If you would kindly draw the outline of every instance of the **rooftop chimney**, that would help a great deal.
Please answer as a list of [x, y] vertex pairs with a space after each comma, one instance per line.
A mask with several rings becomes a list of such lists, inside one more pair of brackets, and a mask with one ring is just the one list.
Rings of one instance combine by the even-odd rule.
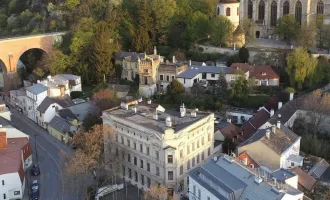
[[172, 63], [176, 63], [176, 59], [174, 55], [173, 54]]
[[276, 131], [276, 126], [274, 124], [272, 127], [272, 131], [275, 135]]
[[290, 93], [290, 100], [289, 98], [290, 101], [293, 100], [294, 96], [294, 93]]
[[184, 102], [181, 107], [180, 105], [180, 116], [183, 117], [185, 116], [186, 110], [184, 104]]
[[279, 130], [281, 126], [281, 122], [279, 121], [277, 121], [277, 127]]
[[157, 55], [157, 49], [155, 45], [154, 48], [154, 55]]
[[148, 104], [152, 104], [150, 103], [153, 101], [149, 100], [147, 102]]
[[139, 103], [143, 101], [142, 97], [141, 96], [138, 100]]
[[154, 116], [153, 114], [153, 119], [156, 120], [158, 120], [158, 116], [157, 111], [156, 109]]
[[269, 139], [270, 137], [270, 131], [271, 133], [270, 129], [267, 129], [266, 132], [266, 138]]
[[133, 108], [134, 113], [137, 113], [137, 107], [135, 105]]
[[171, 118], [169, 115], [166, 119], [166, 126], [168, 127], [172, 127], [172, 123]]
[[193, 65], [192, 64], [192, 61], [190, 59], [189, 61], [189, 66]]
[[48, 75], [47, 78], [49, 81], [51, 79], [51, 75]]
[[6, 150], [7, 148], [7, 143], [6, 132], [0, 132], [0, 149], [2, 150]]
[[278, 102], [278, 108], [279, 110], [282, 106], [282, 102]]
[[197, 115], [196, 111], [192, 111], [191, 113], [191, 117], [197, 117]]
[[227, 120], [228, 123], [231, 123], [231, 119], [229, 117]]
[[274, 109], [271, 109], [270, 112], [270, 116], [271, 118], [274, 114]]

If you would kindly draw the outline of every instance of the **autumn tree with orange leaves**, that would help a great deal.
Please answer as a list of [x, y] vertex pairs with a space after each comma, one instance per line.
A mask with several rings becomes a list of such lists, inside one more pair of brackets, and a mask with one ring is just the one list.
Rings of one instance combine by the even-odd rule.
[[180, 199], [176, 196], [172, 197], [168, 195], [168, 191], [167, 187], [160, 185], [162, 186], [157, 186], [149, 188], [144, 194], [143, 200], [178, 200]]
[[101, 89], [93, 94], [93, 99], [98, 107], [102, 110], [101, 111], [105, 110], [118, 105], [119, 103], [119, 102], [116, 96], [116, 92], [112, 90], [105, 88], [103, 89]]

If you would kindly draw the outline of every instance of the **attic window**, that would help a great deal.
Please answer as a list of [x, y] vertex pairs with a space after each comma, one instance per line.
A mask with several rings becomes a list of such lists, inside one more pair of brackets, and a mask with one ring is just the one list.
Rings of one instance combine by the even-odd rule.
[[266, 74], [266, 72], [262, 72], [262, 76], [265, 76]]

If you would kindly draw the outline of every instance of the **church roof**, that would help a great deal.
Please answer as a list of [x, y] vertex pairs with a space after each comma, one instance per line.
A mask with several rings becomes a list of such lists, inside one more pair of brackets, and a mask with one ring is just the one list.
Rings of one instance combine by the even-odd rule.
[[227, 4], [230, 3], [240, 3], [236, 0], [219, 0], [218, 4], [219, 3]]

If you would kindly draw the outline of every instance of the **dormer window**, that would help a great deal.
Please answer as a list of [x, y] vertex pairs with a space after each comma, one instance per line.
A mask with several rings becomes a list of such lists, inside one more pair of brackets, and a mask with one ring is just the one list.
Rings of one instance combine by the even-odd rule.
[[262, 72], [262, 76], [265, 76], [266, 74], [266, 72]]

